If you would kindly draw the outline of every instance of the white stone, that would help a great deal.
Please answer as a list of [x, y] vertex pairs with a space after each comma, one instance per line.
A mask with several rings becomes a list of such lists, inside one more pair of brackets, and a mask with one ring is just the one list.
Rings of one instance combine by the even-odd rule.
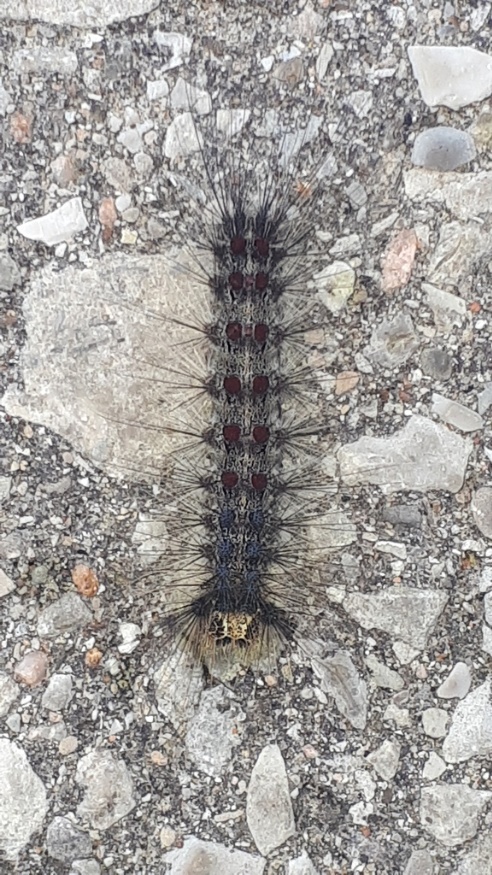
[[85, 230], [88, 226], [80, 197], [76, 197], [67, 201], [60, 207], [41, 217], [29, 220], [18, 227], [18, 232], [28, 239], [42, 242], [49, 246], [54, 246], [61, 242], [71, 240], [74, 235]]
[[147, 93], [147, 97], [149, 101], [159, 100], [165, 98], [169, 95], [169, 86], [167, 80], [163, 79], [157, 80], [148, 80], [146, 85]]
[[266, 855], [284, 843], [290, 837], [295, 834], [295, 826], [288, 781], [283, 758], [278, 745], [267, 745], [261, 752], [254, 766], [247, 792], [246, 813], [248, 826], [260, 853]]
[[478, 411], [481, 415], [487, 412], [487, 411], [492, 404], [492, 382], [486, 382], [483, 391], [479, 393], [478, 398]]
[[457, 706], [452, 718], [451, 726], [442, 748], [445, 761], [453, 763], [466, 761], [474, 756], [490, 756], [492, 752], [492, 713], [491, 690], [491, 677], [467, 695]]
[[318, 875], [317, 871], [314, 866], [305, 850], [297, 859], [290, 860], [288, 864], [287, 875]]
[[433, 312], [436, 322], [440, 325], [443, 321], [443, 316], [446, 323], [460, 325], [466, 314], [466, 302], [461, 298], [453, 294], [428, 283], [422, 283], [422, 289], [426, 295], [428, 305]]
[[344, 609], [365, 629], [377, 628], [417, 649], [423, 649], [447, 601], [445, 592], [426, 589], [420, 589], [404, 586], [391, 586], [380, 592], [364, 594], [354, 593], [348, 594], [343, 603]]
[[368, 755], [367, 759], [381, 778], [386, 781], [391, 781], [398, 770], [401, 750], [401, 746], [398, 742], [385, 739], [379, 748]]
[[156, 515], [157, 514], [140, 514], [131, 538], [132, 544], [137, 545], [137, 552], [143, 566], [147, 566], [151, 565], [159, 559], [164, 553], [168, 545], [169, 539], [165, 522]]
[[83, 819], [87, 819], [93, 829], [105, 830], [124, 817], [134, 808], [136, 803], [133, 794], [133, 782], [126, 765], [122, 760], [117, 760], [109, 750], [98, 749], [90, 752], [81, 758], [78, 763], [75, 778], [76, 782], [85, 787], [85, 796], [77, 808], [77, 815]]
[[423, 769], [423, 778], [426, 780], [435, 780], [443, 774], [447, 767], [445, 762], [432, 750]]
[[407, 559], [407, 552], [406, 547], [403, 543], [388, 541], [381, 541], [376, 541], [375, 549], [383, 553], [395, 556], [403, 561]]
[[340, 313], [346, 306], [347, 302], [353, 293], [355, 284], [355, 271], [350, 265], [340, 261], [334, 262], [313, 275], [313, 282], [315, 286], [319, 297], [325, 307], [334, 315]]
[[383, 716], [383, 720], [394, 723], [400, 728], [410, 727], [412, 724], [408, 708], [399, 708], [394, 702], [390, 702], [385, 710]]
[[166, 865], [166, 871], [171, 875], [188, 875], [204, 873], [220, 875], [262, 875], [267, 861], [256, 855], [249, 854], [243, 851], [226, 847], [215, 842], [210, 842], [188, 836], [184, 841], [181, 848], [166, 853], [163, 859]]
[[[431, 255], [427, 272], [428, 280], [437, 287], [443, 285], [458, 288], [462, 297], [460, 298], [455, 295], [449, 295], [447, 302], [454, 298], [454, 307], [459, 309], [459, 314], [452, 320], [459, 324], [466, 312], [466, 299], [473, 291], [473, 273], [475, 265], [483, 256], [484, 251], [488, 250], [490, 243], [490, 233], [477, 222], [472, 221], [466, 222], [452, 221], [441, 224], [437, 243]], [[453, 315], [446, 309], [446, 300], [442, 297], [447, 293], [441, 292], [440, 296], [436, 293], [428, 295], [429, 304], [433, 310], [437, 330], [441, 333], [441, 329], [450, 330], [445, 323]], [[427, 292], [431, 288], [429, 284], [423, 282], [422, 289]]]
[[205, 115], [210, 113], [212, 109], [212, 101], [209, 93], [203, 89], [199, 89], [191, 85], [181, 77], [179, 77], [171, 93], [171, 104], [174, 109], [184, 110], [201, 115]]
[[20, 747], [6, 738], [0, 738], [0, 847], [7, 859], [14, 861], [19, 853], [28, 843], [32, 834], [38, 832], [41, 828], [48, 809], [47, 796], [44, 784], [31, 767], [26, 755]]
[[492, 566], [484, 566], [482, 569], [479, 581], [479, 586], [480, 592], [486, 592], [490, 589], [492, 589]]
[[119, 625], [119, 633], [122, 639], [122, 644], [118, 644], [118, 651], [123, 654], [130, 654], [135, 650], [139, 643], [140, 637], [142, 633], [140, 628], [137, 624], [129, 622], [121, 622]]
[[334, 656], [325, 658], [313, 657], [312, 662], [313, 671], [321, 682], [321, 689], [326, 693], [334, 698], [337, 707], [341, 714], [348, 719], [355, 728], [361, 729], [365, 727], [367, 719], [367, 683], [360, 677], [348, 651], [338, 651]]
[[372, 679], [377, 686], [396, 691], [403, 689], [404, 683], [403, 678], [395, 671], [389, 668], [383, 663], [378, 660], [372, 653], [365, 660], [367, 666], [372, 673]]
[[6, 596], [15, 590], [15, 584], [7, 575], [1, 568], [0, 571], [0, 599]]
[[354, 779], [358, 789], [362, 794], [364, 801], [369, 802], [374, 798], [376, 791], [376, 783], [370, 773], [365, 769], [357, 769], [354, 775]]
[[420, 650], [402, 641], [398, 640], [392, 643], [392, 649], [398, 661], [401, 665], [407, 665], [414, 661], [419, 655], [419, 651]]
[[448, 848], [456, 847], [473, 838], [478, 828], [478, 819], [492, 797], [492, 792], [476, 790], [464, 784], [444, 784], [424, 787], [421, 792], [420, 816], [423, 827], [427, 830], [440, 842]]
[[334, 55], [334, 50], [331, 42], [327, 41], [321, 46], [316, 63], [316, 74], [319, 81], [323, 80], [326, 74], [329, 65]]
[[63, 48], [43, 46], [38, 45], [30, 48], [22, 49], [15, 51], [13, 57], [13, 69], [19, 73], [35, 73], [45, 71], [51, 73], [55, 72], [63, 76], [69, 76], [77, 70], [78, 62], [76, 53]]
[[11, 101], [9, 92], [5, 88], [1, 80], [0, 82], [0, 115], [5, 116], [9, 105]]
[[349, 812], [352, 818], [354, 824], [364, 826], [368, 824], [370, 816], [374, 814], [374, 806], [372, 802], [365, 803], [367, 802], [360, 801], [349, 807]]
[[233, 750], [241, 741], [241, 725], [244, 721], [245, 716], [233, 694], [225, 686], [217, 686], [212, 689], [203, 691], [197, 712], [190, 721], [185, 743], [188, 754], [199, 770], [210, 776], [217, 777], [221, 775], [230, 763]]
[[403, 489], [425, 491], [433, 489], [444, 489], [454, 493], [459, 491], [463, 484], [467, 463], [472, 447], [471, 441], [451, 432], [447, 427], [418, 415], [412, 415], [401, 430], [388, 437], [362, 437], [357, 442], [343, 446], [338, 453], [341, 476], [346, 485], [356, 485], [360, 483], [372, 483], [380, 486], [383, 493], [388, 494]]
[[480, 101], [492, 94], [492, 57], [471, 47], [439, 46], [417, 46], [407, 48], [414, 74], [418, 81], [423, 100], [429, 107], [444, 106], [456, 110], [475, 102]]
[[476, 412], [461, 404], [438, 393], [433, 393], [432, 398], [432, 412], [437, 414], [447, 423], [464, 432], [470, 432], [482, 429], [484, 425], [482, 417]]
[[58, 599], [41, 610], [38, 620], [37, 632], [40, 637], [54, 638], [67, 632], [89, 624], [93, 618], [92, 613], [79, 595], [74, 592], [66, 592]]
[[355, 114], [358, 118], [364, 118], [368, 116], [372, 108], [374, 98], [371, 91], [363, 90], [360, 90], [349, 93], [346, 98], [346, 101], [353, 110]]
[[476, 173], [466, 173], [450, 172], [442, 173], [422, 168], [414, 168], [403, 172], [405, 193], [410, 199], [418, 201], [430, 200], [442, 204], [457, 218], [466, 221], [482, 215], [488, 216], [492, 211], [492, 171], [483, 170]]
[[[145, 429], [145, 423], [169, 423], [162, 411], [162, 381], [166, 370], [186, 372], [186, 356], [195, 333], [177, 326], [173, 320], [194, 324], [210, 322], [210, 296], [208, 288], [190, 275], [190, 271], [161, 256], [130, 256], [119, 253], [94, 262], [88, 260], [85, 268], [69, 266], [61, 272], [52, 265], [34, 273], [30, 289], [26, 291], [23, 304], [27, 338], [21, 354], [22, 387], [11, 384], [1, 402], [12, 413], [48, 426], [69, 440], [73, 448], [113, 475], [141, 480], [159, 477], [178, 460], [181, 441], [164, 429]], [[188, 424], [195, 429], [210, 422], [209, 402], [204, 397], [189, 405], [190, 393], [170, 388], [166, 391], [168, 411], [174, 407], [180, 410], [181, 428], [185, 412], [191, 407]], [[163, 350], [161, 326], [166, 323], [167, 344]], [[141, 366], [144, 348], [146, 364]], [[55, 346], [60, 352], [53, 356]]]
[[458, 662], [453, 667], [450, 673], [437, 690], [437, 696], [444, 699], [455, 698], [461, 699], [467, 695], [471, 685], [471, 675], [469, 667], [463, 662]]
[[485, 620], [488, 624], [492, 626], [492, 592], [487, 592], [484, 596], [484, 612]]
[[448, 712], [438, 708], [433, 707], [423, 711], [422, 715], [423, 727], [425, 734], [433, 738], [439, 738], [445, 736], [447, 724], [449, 720], [449, 716]]
[[469, 18], [472, 31], [477, 32], [481, 29], [486, 22], [491, 10], [492, 6], [491, 2], [483, 2], [478, 6], [470, 10], [470, 14]]
[[37, 19], [61, 26], [65, 25], [82, 28], [93, 28], [99, 32], [110, 24], [130, 18], [144, 15], [148, 13], [159, 5], [159, 0], [93, 0], [89, 3], [85, 0], [73, 0], [69, 3], [64, 0], [19, 0], [14, 4], [9, 0], [0, 0], [0, 19], [4, 18], [21, 21], [28, 21]]
[[488, 486], [484, 486], [476, 490], [472, 498], [471, 507], [473, 519], [480, 532], [488, 538], [492, 538], [492, 487]]
[[131, 127], [129, 128], [125, 128], [118, 134], [117, 141], [123, 145], [130, 153], [134, 155], [142, 151], [144, 145], [141, 132], [138, 127]]
[[188, 112], [184, 112], [176, 117], [169, 125], [166, 131], [164, 146], [164, 155], [171, 160], [175, 160], [179, 157], [185, 157], [192, 153], [200, 150], [201, 145], [195, 122], [192, 113]]
[[154, 685], [157, 707], [160, 713], [171, 722], [177, 732], [181, 732], [195, 712], [195, 709], [199, 703], [204, 684], [203, 669], [192, 657], [176, 648], [170, 657], [163, 661], [154, 674]]

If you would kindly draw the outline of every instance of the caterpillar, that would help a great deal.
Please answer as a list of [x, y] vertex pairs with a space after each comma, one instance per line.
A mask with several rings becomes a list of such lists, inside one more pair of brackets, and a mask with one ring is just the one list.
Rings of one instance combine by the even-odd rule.
[[[178, 117], [178, 147], [182, 146], [186, 121], [194, 150], [199, 152], [206, 174], [210, 197], [195, 193], [195, 232], [188, 267], [207, 294], [207, 318], [167, 316], [165, 322], [183, 331], [176, 341], [183, 361], [163, 362], [159, 379], [169, 411], [163, 430], [179, 443], [172, 472], [178, 488], [170, 553], [165, 554], [166, 603], [159, 615], [176, 640], [199, 661], [216, 664], [218, 659], [236, 659], [247, 665], [291, 642], [299, 620], [321, 597], [315, 574], [329, 546], [326, 529], [345, 525], [321, 514], [331, 483], [322, 467], [330, 430], [323, 387], [326, 314], [309, 281], [312, 220], [326, 156], [306, 178], [302, 176], [299, 155], [320, 123], [309, 124], [298, 136], [283, 137], [279, 146], [285, 169], [272, 167], [271, 159], [253, 169], [234, 152], [221, 152], [221, 165], [209, 148], [193, 114]], [[187, 178], [173, 171], [170, 177], [178, 187]], [[285, 168], [293, 157], [295, 184]]]

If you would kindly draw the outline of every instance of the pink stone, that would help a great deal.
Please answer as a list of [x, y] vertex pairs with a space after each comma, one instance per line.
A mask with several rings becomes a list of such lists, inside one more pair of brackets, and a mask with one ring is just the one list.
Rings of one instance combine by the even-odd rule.
[[28, 651], [17, 665], [14, 671], [14, 675], [16, 679], [32, 687], [37, 685], [43, 681], [47, 675], [48, 665], [48, 658], [42, 651]]
[[402, 229], [391, 240], [382, 258], [382, 267], [383, 271], [382, 286], [384, 291], [389, 294], [400, 288], [404, 287], [409, 281], [413, 268], [418, 241], [416, 233], [413, 229]]

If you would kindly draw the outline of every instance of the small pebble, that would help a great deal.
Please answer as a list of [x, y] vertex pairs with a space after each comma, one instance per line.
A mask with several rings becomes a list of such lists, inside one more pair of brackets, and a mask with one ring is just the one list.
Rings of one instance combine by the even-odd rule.
[[30, 651], [23, 657], [14, 669], [14, 675], [17, 680], [31, 687], [36, 686], [44, 680], [47, 674], [48, 668], [48, 657], [41, 651]]
[[438, 415], [448, 424], [466, 433], [482, 429], [484, 424], [482, 418], [479, 414], [462, 404], [437, 393], [434, 393], [432, 397], [432, 412]]
[[458, 662], [453, 667], [446, 679], [437, 690], [437, 694], [440, 699], [463, 699], [467, 694], [471, 685], [471, 677], [470, 670], [465, 662]]
[[428, 129], [418, 134], [413, 147], [411, 159], [413, 164], [440, 171], [451, 171], [473, 160], [476, 156], [475, 144], [471, 135], [467, 132], [444, 126]]
[[[436, 380], [444, 382], [450, 379], [452, 372], [452, 358], [446, 350], [438, 347], [428, 347], [423, 350], [421, 354], [420, 361], [421, 367], [424, 373]], [[479, 413], [483, 412], [479, 410]]]
[[438, 708], [430, 708], [423, 711], [422, 718], [423, 726], [425, 734], [433, 738], [439, 738], [446, 735], [446, 729], [449, 718], [448, 712]]

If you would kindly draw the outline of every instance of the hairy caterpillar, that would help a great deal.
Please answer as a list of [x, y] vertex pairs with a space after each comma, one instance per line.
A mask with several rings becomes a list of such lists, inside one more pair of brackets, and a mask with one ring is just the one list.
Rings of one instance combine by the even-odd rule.
[[[336, 518], [321, 515], [330, 480], [322, 470], [330, 427], [326, 408], [323, 313], [309, 280], [309, 251], [316, 198], [313, 191], [322, 176], [323, 163], [306, 179], [302, 179], [298, 155], [318, 125], [308, 125], [301, 134], [281, 141], [285, 164], [293, 154], [297, 180], [266, 163], [252, 169], [232, 152], [219, 166], [192, 116], [188, 114], [188, 131], [205, 167], [210, 200], [192, 191], [197, 208], [190, 268], [209, 297], [207, 318], [174, 316], [167, 320], [183, 332], [176, 334], [177, 362], [161, 364], [159, 380], [169, 413], [163, 430], [179, 442], [173, 474], [178, 487], [170, 554], [165, 555], [167, 603], [161, 613], [179, 640], [197, 658], [208, 663], [233, 656], [247, 664], [292, 638], [299, 619], [321, 595], [316, 575], [330, 545], [326, 530], [345, 526]], [[178, 147], [184, 137], [183, 116], [178, 117]], [[187, 178], [173, 172], [172, 180], [178, 185]]]

